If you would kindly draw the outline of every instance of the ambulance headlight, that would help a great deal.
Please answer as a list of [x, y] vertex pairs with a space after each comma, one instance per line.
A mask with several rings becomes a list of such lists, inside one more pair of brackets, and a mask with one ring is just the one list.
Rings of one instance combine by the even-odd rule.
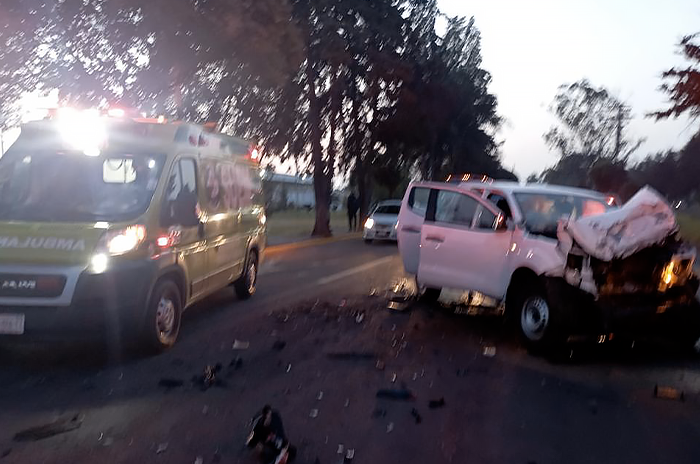
[[90, 269], [92, 273], [99, 274], [105, 272], [108, 266], [109, 259], [107, 255], [103, 253], [99, 253], [92, 256], [90, 264]]
[[144, 226], [140, 225], [133, 225], [120, 230], [110, 231], [103, 236], [97, 248], [99, 253], [103, 253], [109, 256], [121, 255], [134, 250], [146, 239], [146, 230]]

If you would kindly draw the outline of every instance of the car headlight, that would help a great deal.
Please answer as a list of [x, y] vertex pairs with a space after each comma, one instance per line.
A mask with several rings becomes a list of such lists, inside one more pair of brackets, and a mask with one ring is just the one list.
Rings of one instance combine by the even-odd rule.
[[372, 229], [374, 225], [374, 221], [375, 222], [373, 218], [368, 218], [365, 223], [364, 226], [366, 229]]

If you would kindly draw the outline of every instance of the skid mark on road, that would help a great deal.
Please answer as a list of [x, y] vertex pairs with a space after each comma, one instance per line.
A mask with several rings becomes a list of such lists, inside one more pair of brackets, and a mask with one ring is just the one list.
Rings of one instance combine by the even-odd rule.
[[317, 282], [318, 285], [325, 285], [344, 278], [361, 272], [366, 271], [375, 267], [383, 264], [388, 263], [397, 257], [393, 255], [387, 257], [381, 258], [353, 268], [348, 269], [344, 271], [319, 279]]

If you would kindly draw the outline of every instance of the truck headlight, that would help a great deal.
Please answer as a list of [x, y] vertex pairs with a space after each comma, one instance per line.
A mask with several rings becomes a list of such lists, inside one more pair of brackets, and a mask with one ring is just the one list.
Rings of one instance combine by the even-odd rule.
[[373, 218], [368, 218], [365, 223], [364, 226], [364, 228], [368, 229], [372, 229], [374, 225], [375, 222]]

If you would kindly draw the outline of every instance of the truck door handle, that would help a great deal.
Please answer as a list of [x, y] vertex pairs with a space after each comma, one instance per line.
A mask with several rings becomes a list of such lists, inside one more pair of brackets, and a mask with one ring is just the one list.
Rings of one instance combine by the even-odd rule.
[[403, 226], [401, 230], [404, 232], [411, 233], [420, 233], [420, 229], [410, 226]]
[[427, 237], [426, 235], [426, 241], [431, 241], [439, 243], [443, 243], [445, 240], [445, 238], [441, 236], [432, 235], [428, 235]]

